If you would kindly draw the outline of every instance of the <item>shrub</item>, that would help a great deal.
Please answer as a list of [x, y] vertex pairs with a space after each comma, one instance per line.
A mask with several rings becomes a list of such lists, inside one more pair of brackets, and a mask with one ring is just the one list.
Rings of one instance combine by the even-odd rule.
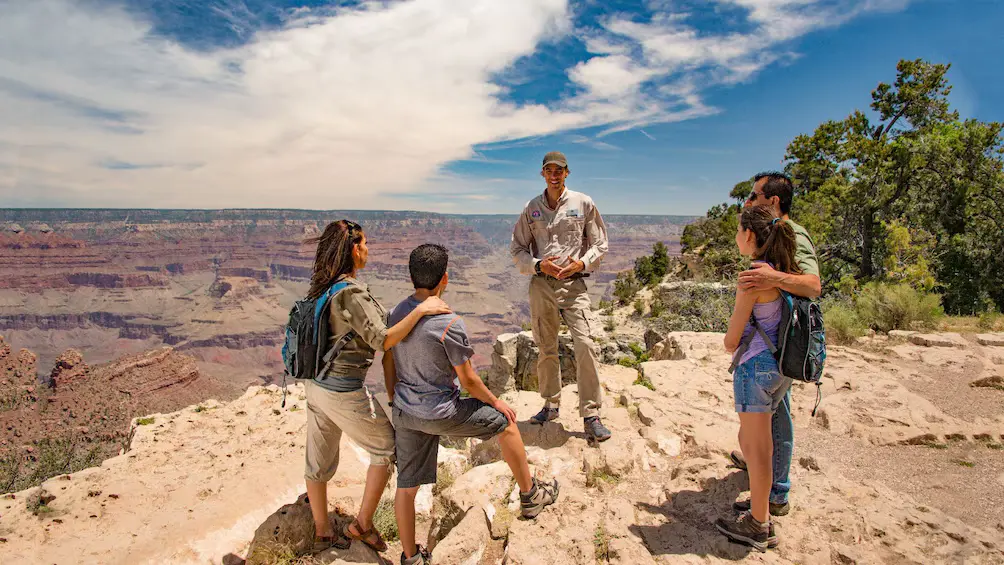
[[618, 364], [624, 367], [631, 368], [637, 368], [639, 364], [636, 358], [627, 357], [623, 357], [618, 360]]
[[656, 298], [652, 302], [650, 306], [650, 316], [657, 318], [662, 315], [665, 311], [665, 307], [660, 299]]
[[865, 334], [866, 327], [859, 317], [851, 302], [845, 301], [833, 301], [822, 304], [827, 341], [834, 344], [843, 345], [851, 343], [857, 338]]
[[981, 330], [995, 330], [999, 322], [1002, 318], [1001, 314], [993, 310], [988, 310], [981, 313], [979, 317], [978, 326]]
[[614, 282], [614, 288], [613, 295], [617, 298], [619, 303], [623, 305], [629, 304], [635, 297], [638, 292], [642, 288], [641, 284], [635, 276], [634, 271], [625, 271], [618, 274]]
[[597, 526], [594, 532], [593, 544], [594, 546], [594, 559], [596, 563], [608, 563], [610, 555], [609, 542], [610, 541], [604, 525], [601, 521]]
[[638, 376], [637, 377], [633, 384], [642, 386], [650, 390], [655, 391], [656, 389], [653, 382], [639, 370]]
[[692, 283], [673, 288], [658, 287], [657, 298], [665, 310], [660, 316], [654, 318], [653, 326], [658, 331], [665, 333], [677, 331], [726, 332], [733, 308], [735, 287], [705, 283]]
[[910, 329], [916, 326], [923, 327], [932, 327], [944, 314], [940, 301], [940, 296], [919, 291], [906, 284], [873, 283], [866, 284], [856, 298], [855, 305], [859, 319], [865, 324], [879, 331], [886, 332], [896, 329]]
[[640, 299], [636, 299], [634, 303], [634, 311], [636, 315], [640, 316], [644, 314], [645, 306], [644, 301]]
[[396, 519], [393, 499], [387, 498], [382, 498], [379, 502], [373, 517], [373, 526], [383, 536], [386, 541], [391, 542], [395, 541], [399, 538], [399, 534]]
[[138, 418], [136, 421], [137, 425], [141, 426], [146, 425], [150, 425], [154, 423], [156, 418], [152, 417], [141, 417], [143, 418]]
[[615, 325], [614, 320], [612, 316], [608, 316], [605, 322], [604, 326], [604, 330], [608, 332], [613, 332], [615, 329]]

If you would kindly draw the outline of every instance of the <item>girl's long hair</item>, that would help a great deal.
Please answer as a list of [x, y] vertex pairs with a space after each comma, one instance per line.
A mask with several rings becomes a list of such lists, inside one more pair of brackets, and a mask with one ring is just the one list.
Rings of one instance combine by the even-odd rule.
[[354, 262], [352, 252], [355, 245], [359, 244], [363, 238], [363, 231], [361, 226], [354, 222], [344, 219], [329, 223], [324, 230], [321, 235], [307, 239], [304, 243], [317, 245], [308, 298], [316, 298], [320, 296], [333, 284], [354, 270]]
[[795, 260], [796, 237], [793, 228], [785, 221], [775, 217], [772, 210], [765, 206], [752, 206], [744, 209], [740, 217], [740, 224], [744, 230], [751, 231], [755, 234], [757, 249], [752, 259], [766, 261], [773, 265], [778, 271], [795, 274], [802, 273]]

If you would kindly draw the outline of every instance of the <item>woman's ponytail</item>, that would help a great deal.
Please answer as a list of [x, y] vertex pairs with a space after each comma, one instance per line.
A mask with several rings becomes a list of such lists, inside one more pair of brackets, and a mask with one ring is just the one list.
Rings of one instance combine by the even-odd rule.
[[796, 235], [789, 223], [774, 216], [772, 210], [765, 206], [755, 206], [744, 209], [740, 217], [740, 222], [743, 229], [753, 231], [756, 238], [757, 250], [752, 258], [766, 261], [773, 265], [776, 270], [796, 274], [802, 274], [795, 260]]

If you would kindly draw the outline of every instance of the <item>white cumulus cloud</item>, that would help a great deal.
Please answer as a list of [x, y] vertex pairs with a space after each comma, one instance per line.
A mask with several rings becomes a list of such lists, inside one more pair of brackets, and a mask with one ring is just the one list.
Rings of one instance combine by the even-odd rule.
[[[667, 11], [645, 21], [611, 16], [599, 28], [579, 31], [592, 56], [558, 72], [579, 88], [576, 93], [541, 104], [512, 104], [494, 78], [544, 45], [568, 39], [574, 8], [565, 0], [423, 0], [372, 3], [322, 14], [300, 9], [279, 31], [260, 31], [241, 47], [209, 51], [193, 49], [153, 32], [152, 25], [119, 8], [66, 0], [0, 1], [0, 205], [19, 206], [401, 208], [440, 209], [452, 186], [465, 206], [484, 197], [441, 169], [446, 163], [476, 157], [473, 146], [604, 125], [610, 131], [698, 117], [716, 112], [702, 103], [701, 91], [711, 85], [747, 79], [784, 54], [784, 43], [817, 28], [837, 24], [864, 10], [890, 8], [894, 0], [718, 0], [747, 10], [754, 32], [707, 35], [688, 25], [686, 14]], [[423, 191], [435, 192], [436, 198], [422, 200]]]

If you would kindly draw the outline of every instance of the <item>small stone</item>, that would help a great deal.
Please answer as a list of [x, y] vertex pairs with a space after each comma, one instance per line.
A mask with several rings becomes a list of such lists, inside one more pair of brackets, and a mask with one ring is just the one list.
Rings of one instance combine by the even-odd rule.
[[99, 490], [89, 490], [87, 496], [90, 497], [96, 497], [101, 495], [103, 493]]
[[654, 424], [656, 415], [654, 406], [648, 401], [639, 402], [637, 414], [639, 419], [644, 426], [651, 426]]
[[39, 493], [39, 500], [41, 505], [47, 505], [51, 502], [56, 499], [56, 496], [48, 492], [43, 489]]
[[799, 458], [799, 462], [800, 466], [807, 470], [816, 471], [820, 471], [821, 469], [819, 464], [815, 458], [810, 456], [808, 456]]

